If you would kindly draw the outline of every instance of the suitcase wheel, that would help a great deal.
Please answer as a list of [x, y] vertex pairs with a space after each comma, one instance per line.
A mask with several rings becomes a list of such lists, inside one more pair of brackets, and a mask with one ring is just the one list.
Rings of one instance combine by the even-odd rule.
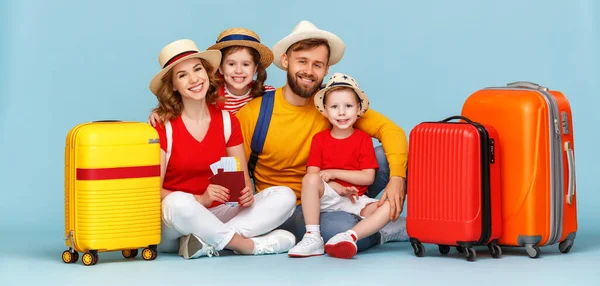
[[145, 260], [154, 260], [157, 256], [157, 250], [155, 245], [152, 245], [142, 250], [142, 258]]
[[500, 246], [496, 243], [491, 243], [487, 245], [491, 256], [494, 258], [500, 258], [502, 254], [502, 250]]
[[465, 255], [467, 260], [468, 261], [472, 262], [475, 261], [476, 256], [476, 252], [474, 248], [470, 247], [466, 247], [468, 248], [463, 248], [464, 250]]
[[527, 244], [526, 246], [525, 244], [525, 248], [530, 258], [539, 258], [541, 253], [540, 248], [536, 245]]
[[569, 253], [574, 243], [574, 241], [569, 239], [567, 240], [565, 240], [559, 243], [559, 246], [558, 246], [561, 253]]
[[410, 244], [412, 245], [414, 252], [417, 257], [424, 257], [425, 255], [425, 249], [423, 245], [424, 244], [418, 243], [414, 243]]
[[98, 260], [98, 256], [96, 252], [94, 251], [93, 253], [87, 252], [83, 254], [82, 259], [82, 263], [87, 266], [95, 265], [96, 264]]
[[443, 255], [445, 255], [449, 253], [450, 251], [450, 246], [446, 245], [439, 245], [439, 252]]
[[130, 259], [131, 258], [135, 258], [138, 254], [138, 249], [135, 249], [131, 250], [122, 250], [122, 254], [124, 258], [126, 258]]
[[77, 251], [73, 251], [72, 249], [68, 250], [65, 250], [62, 254], [62, 259], [64, 263], [74, 263], [78, 261], [79, 255]]

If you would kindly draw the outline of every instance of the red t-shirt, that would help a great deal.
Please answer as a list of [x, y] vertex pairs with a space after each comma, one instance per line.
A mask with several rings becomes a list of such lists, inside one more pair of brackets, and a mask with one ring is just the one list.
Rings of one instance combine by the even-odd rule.
[[[171, 156], [169, 160], [163, 182], [163, 188], [168, 190], [185, 192], [197, 195], [202, 195], [206, 190], [209, 184], [209, 177], [213, 175], [210, 165], [227, 156], [226, 151], [226, 147], [232, 147], [243, 143], [243, 137], [241, 131], [239, 120], [234, 116], [230, 114], [231, 122], [231, 134], [228, 144], [225, 143], [224, 128], [222, 115], [220, 110], [213, 105], [209, 105], [209, 109], [211, 120], [206, 134], [201, 142], [197, 141], [188, 131], [180, 115], [171, 121], [172, 131], [172, 145]], [[157, 124], [156, 129], [159, 135], [161, 149], [166, 152], [167, 148], [166, 132], [164, 126]], [[212, 206], [220, 204], [215, 202]]]
[[[312, 166], [318, 167], [322, 170], [333, 169], [356, 170], [371, 169], [377, 169], [378, 166], [372, 141], [369, 135], [361, 130], [355, 129], [352, 135], [344, 139], [337, 139], [331, 136], [330, 130], [328, 129], [314, 135], [307, 163], [307, 167]], [[359, 195], [363, 195], [368, 187], [364, 186], [354, 185], [347, 182], [335, 179], [335, 181], [344, 186], [355, 186], [359, 191]]]

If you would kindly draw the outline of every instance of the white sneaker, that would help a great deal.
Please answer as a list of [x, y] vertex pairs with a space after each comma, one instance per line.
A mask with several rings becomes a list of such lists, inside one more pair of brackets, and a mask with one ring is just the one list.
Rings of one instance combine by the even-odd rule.
[[288, 251], [288, 256], [293, 257], [304, 257], [315, 256], [324, 254], [324, 242], [323, 237], [319, 235], [314, 233], [305, 233], [302, 240], [298, 244]]
[[275, 254], [286, 252], [290, 249], [295, 245], [295, 236], [291, 232], [281, 229], [277, 229], [265, 235], [257, 237], [251, 238], [254, 242], [254, 255]]
[[401, 241], [406, 242], [404, 241], [409, 241], [409, 237], [406, 230], [406, 217], [399, 217], [395, 222], [391, 222], [391, 221], [387, 224], [379, 231], [380, 235], [380, 243], [378, 244], [383, 244], [388, 242]]
[[193, 259], [198, 258], [204, 256], [208, 256], [210, 257], [215, 256], [219, 256], [219, 254], [213, 246], [207, 244], [198, 237], [192, 234], [186, 236], [180, 237], [180, 241], [179, 250], [178, 254], [186, 259]]
[[342, 232], [344, 233], [339, 233], [334, 236], [330, 239], [328, 241], [325, 245], [325, 252], [330, 256], [338, 258], [342, 258], [347, 259], [351, 258], [356, 255], [357, 251], [357, 246], [352, 236], [347, 232]]

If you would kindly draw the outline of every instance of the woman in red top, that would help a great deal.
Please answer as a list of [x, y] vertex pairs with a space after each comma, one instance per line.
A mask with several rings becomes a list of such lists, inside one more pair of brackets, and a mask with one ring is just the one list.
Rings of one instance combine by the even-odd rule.
[[[218, 78], [213, 74], [221, 59], [221, 52], [217, 50], [200, 52], [191, 40], [184, 39], [173, 42], [163, 48], [158, 56], [162, 70], [151, 80], [150, 89], [158, 98], [158, 106], [154, 111], [160, 116], [161, 121], [169, 124], [171, 132], [169, 137], [164, 125], [156, 125], [161, 144], [161, 182], [162, 234], [160, 250], [164, 252], [177, 252], [186, 259], [217, 255], [219, 250], [226, 248], [241, 254], [270, 254], [286, 252], [295, 244], [295, 237], [289, 232], [275, 229], [291, 216], [295, 208], [296, 198], [292, 190], [286, 187], [274, 187], [253, 196], [243, 146], [243, 140], [238, 119], [228, 113], [224, 114], [213, 104], [218, 97]], [[241, 192], [238, 205], [232, 207], [224, 204], [230, 197], [229, 190], [222, 186], [210, 184], [208, 178], [213, 174], [209, 166], [226, 156], [237, 157], [245, 174], [246, 188]], [[224, 115], [230, 118], [231, 133], [227, 141], [224, 135]], [[168, 146], [171, 153], [167, 158]]]

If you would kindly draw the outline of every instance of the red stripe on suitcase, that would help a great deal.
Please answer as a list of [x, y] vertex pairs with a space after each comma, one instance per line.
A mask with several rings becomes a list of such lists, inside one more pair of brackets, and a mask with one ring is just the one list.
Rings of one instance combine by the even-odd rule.
[[77, 168], [77, 180], [104, 180], [117, 179], [140, 178], [149, 177], [160, 176], [160, 165], [154, 165], [152, 166], [143, 166], [127, 167], [105, 168], [99, 168], [87, 169]]

